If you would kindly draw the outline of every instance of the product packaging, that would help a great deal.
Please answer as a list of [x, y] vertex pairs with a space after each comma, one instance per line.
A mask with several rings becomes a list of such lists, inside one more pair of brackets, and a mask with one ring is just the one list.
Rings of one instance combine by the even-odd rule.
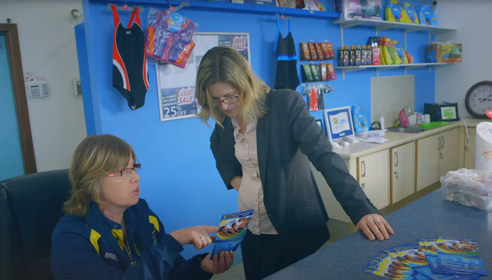
[[195, 44], [193, 40], [193, 35], [197, 24], [193, 22], [189, 19], [176, 12], [171, 12], [167, 10], [159, 10], [155, 8], [150, 8], [147, 18], [147, 27], [145, 31], [145, 51], [147, 56], [158, 61], [164, 61], [179, 67], [184, 68], [194, 48]]
[[214, 256], [226, 251], [235, 251], [240, 244], [244, 237], [247, 231], [248, 226], [254, 211], [253, 209], [244, 211], [227, 214], [222, 215], [222, 217], [216, 239], [212, 250], [210, 259], [213, 260]]
[[440, 42], [434, 42], [427, 47], [427, 54], [426, 58], [428, 63], [453, 63], [462, 61], [462, 43]]
[[309, 64], [304, 64], [301, 66], [302, 70], [302, 78], [303, 82], [313, 82], [314, 80], [313, 74], [312, 73], [311, 68]]
[[325, 60], [330, 60], [335, 58], [335, 53], [333, 48], [333, 44], [329, 42], [322, 42], [321, 45], [323, 56]]
[[337, 78], [334, 67], [333, 66], [331, 63], [326, 64], [327, 66], [328, 79], [329, 81], [336, 80]]
[[315, 45], [314, 43], [310, 42], [308, 44], [309, 47], [311, 60], [318, 60], [319, 58], [317, 56]]
[[442, 192], [444, 200], [455, 201], [461, 204], [488, 212], [492, 211], [492, 176], [486, 172], [478, 170], [471, 170], [463, 168], [456, 171], [450, 171], [444, 176], [440, 178]]
[[301, 45], [301, 60], [305, 61], [307, 60], [311, 60], [310, 52], [309, 47], [307, 42], [302, 42]]
[[316, 53], [319, 60], [323, 60], [324, 58], [324, 56], [322, 50], [321, 43], [314, 43], [315, 45]]
[[321, 81], [326, 81], [328, 80], [327, 73], [327, 65], [323, 63], [320, 66], [321, 72], [320, 70], [321, 74]]
[[381, 20], [381, 11], [382, 9], [381, 0], [334, 0], [334, 11], [341, 14], [341, 18], [346, 19], [356, 19], [356, 18]]

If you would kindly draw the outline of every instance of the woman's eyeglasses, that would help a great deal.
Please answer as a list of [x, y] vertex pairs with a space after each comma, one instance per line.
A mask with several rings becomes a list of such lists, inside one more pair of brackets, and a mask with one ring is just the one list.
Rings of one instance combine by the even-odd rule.
[[141, 170], [141, 165], [140, 163], [138, 164], [134, 164], [133, 167], [129, 168], [122, 169], [121, 171], [115, 172], [117, 173], [106, 175], [109, 177], [128, 177], [131, 173], [133, 171], [137, 173], [140, 168]]
[[238, 102], [239, 100], [239, 95], [234, 96], [225, 98], [222, 100], [213, 100], [212, 102], [212, 106], [217, 107], [218, 107], [222, 104], [221, 103], [229, 104], [233, 104]]

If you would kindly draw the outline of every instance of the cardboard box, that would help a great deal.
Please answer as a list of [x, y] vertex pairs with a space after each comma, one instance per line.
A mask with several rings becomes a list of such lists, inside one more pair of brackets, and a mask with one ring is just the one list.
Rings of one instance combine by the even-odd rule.
[[382, 10], [381, 0], [334, 0], [334, 11], [340, 14], [342, 19], [357, 19], [355, 18], [364, 19], [372, 19], [381, 20]]
[[427, 47], [427, 51], [426, 60], [429, 63], [454, 63], [462, 61], [462, 43], [433, 43]]

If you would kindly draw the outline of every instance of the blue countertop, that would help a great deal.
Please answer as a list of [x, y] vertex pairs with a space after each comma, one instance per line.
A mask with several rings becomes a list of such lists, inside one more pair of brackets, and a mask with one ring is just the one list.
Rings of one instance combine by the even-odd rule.
[[[436, 238], [440, 236], [468, 238], [476, 238], [485, 270], [492, 275], [492, 212], [487, 213], [481, 210], [464, 206], [456, 202], [450, 202], [442, 199], [441, 188], [384, 217], [396, 233], [387, 240], [383, 241], [370, 241], [359, 231], [352, 234], [332, 244], [310, 256], [266, 278], [267, 280], [330, 279], [385, 279], [380, 276], [362, 272], [363, 270], [373, 258], [384, 249], [410, 242], [417, 242], [417, 238]], [[482, 277], [489, 280], [492, 276]]]

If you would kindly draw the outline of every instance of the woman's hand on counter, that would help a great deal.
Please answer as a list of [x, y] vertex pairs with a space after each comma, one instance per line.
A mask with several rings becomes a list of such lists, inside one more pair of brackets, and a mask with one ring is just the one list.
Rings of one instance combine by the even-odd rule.
[[395, 234], [392, 228], [382, 216], [378, 214], [370, 214], [363, 217], [358, 223], [356, 227], [355, 231], [362, 230], [365, 235], [366, 235], [368, 239], [373, 240], [377, 239], [383, 241], [381, 240], [389, 239], [389, 234]]

